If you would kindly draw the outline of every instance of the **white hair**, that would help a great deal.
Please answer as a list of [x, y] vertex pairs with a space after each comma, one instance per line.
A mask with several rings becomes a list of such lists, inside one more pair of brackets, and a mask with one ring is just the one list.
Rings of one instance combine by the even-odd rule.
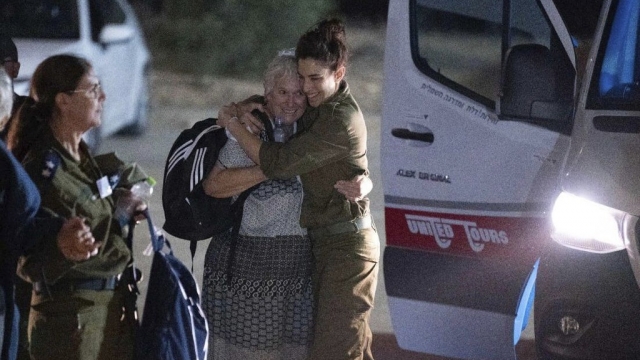
[[13, 102], [13, 92], [10, 78], [9, 77], [3, 68], [0, 67], [0, 129], [3, 129], [7, 121], [10, 116]]
[[278, 80], [284, 77], [288, 77], [297, 78], [297, 62], [296, 62], [294, 49], [286, 49], [278, 52], [277, 56], [272, 60], [264, 74], [264, 96], [268, 95], [273, 89], [275, 87]]

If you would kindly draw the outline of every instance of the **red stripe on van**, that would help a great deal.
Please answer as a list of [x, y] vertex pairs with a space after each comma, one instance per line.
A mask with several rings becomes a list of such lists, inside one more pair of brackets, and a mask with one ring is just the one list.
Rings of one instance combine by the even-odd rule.
[[476, 257], [509, 257], [518, 256], [528, 260], [532, 260], [538, 257], [545, 242], [550, 241], [550, 224], [548, 218], [542, 217], [502, 217], [480, 216], [427, 212], [390, 208], [385, 208], [386, 245], [449, 254]]

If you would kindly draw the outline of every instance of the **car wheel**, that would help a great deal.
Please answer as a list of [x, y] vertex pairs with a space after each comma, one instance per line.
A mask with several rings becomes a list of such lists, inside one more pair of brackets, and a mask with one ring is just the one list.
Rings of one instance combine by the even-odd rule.
[[128, 125], [117, 133], [121, 135], [132, 136], [138, 136], [142, 135], [146, 131], [148, 123], [149, 105], [149, 84], [148, 75], [145, 74], [145, 77], [143, 81], [143, 87], [142, 87], [138, 101], [135, 118], [134, 118], [132, 123]]

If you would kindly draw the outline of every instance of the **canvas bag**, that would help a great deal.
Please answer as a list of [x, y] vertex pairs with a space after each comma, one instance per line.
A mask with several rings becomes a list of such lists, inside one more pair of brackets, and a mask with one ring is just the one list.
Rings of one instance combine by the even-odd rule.
[[168, 240], [162, 234], [157, 234], [150, 217], [148, 210], [145, 210], [154, 253], [153, 257], [143, 315], [141, 323], [136, 335], [136, 360], [206, 360], [208, 348], [209, 331], [207, 321], [201, 305], [201, 299], [200, 292], [195, 279], [190, 271], [179, 259], [174, 256]]

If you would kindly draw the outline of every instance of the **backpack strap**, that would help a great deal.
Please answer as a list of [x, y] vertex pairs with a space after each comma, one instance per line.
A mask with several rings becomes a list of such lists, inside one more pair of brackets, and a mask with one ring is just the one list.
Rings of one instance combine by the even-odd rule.
[[242, 219], [244, 203], [249, 194], [259, 186], [259, 184], [257, 184], [242, 192], [232, 206], [233, 216], [234, 221], [231, 233], [231, 240], [227, 266], [227, 281], [230, 286], [232, 276], [232, 266], [235, 259], [235, 255], [237, 244], [237, 239]]
[[191, 269], [192, 275], [194, 272], [194, 259], [197, 248], [197, 246], [198, 240], [190, 240], [190, 244], [189, 249], [190, 247], [191, 261]]
[[273, 128], [272, 124], [266, 113], [262, 112], [257, 109], [255, 109], [250, 113], [253, 115], [258, 118], [262, 122], [266, 132], [269, 142], [274, 142]]
[[[241, 220], [242, 218], [243, 206], [246, 199], [253, 190], [257, 188], [259, 184], [256, 184], [250, 188], [246, 189], [239, 195], [235, 202], [231, 204], [231, 210], [233, 222], [232, 233], [232, 242], [229, 256], [232, 260], [235, 256], [235, 239], [239, 231]], [[190, 246], [189, 246], [191, 257], [191, 272], [194, 273], [194, 260], [197, 249], [197, 245], [200, 240], [190, 240]], [[229, 268], [230, 271], [230, 265]]]
[[[244, 204], [246, 199], [252, 191], [258, 188], [259, 184], [257, 184], [243, 191], [232, 205], [234, 223], [231, 234], [231, 241], [227, 266], [227, 284], [230, 285], [232, 278], [232, 266], [235, 259], [237, 240], [242, 219]], [[270, 142], [274, 142], [273, 127], [269, 118], [265, 113], [255, 109], [251, 113], [262, 121], [264, 127], [268, 138]]]
[[134, 230], [137, 223], [133, 215], [129, 221], [127, 236], [125, 242], [131, 253], [131, 260], [130, 262], [123, 272], [119, 281], [127, 286], [127, 291], [124, 299], [123, 310], [123, 318], [132, 323], [134, 329], [138, 329], [139, 325], [139, 316], [137, 306], [137, 299], [140, 294], [138, 284], [142, 277], [142, 273], [135, 265], [135, 258], [133, 250], [133, 246]]

